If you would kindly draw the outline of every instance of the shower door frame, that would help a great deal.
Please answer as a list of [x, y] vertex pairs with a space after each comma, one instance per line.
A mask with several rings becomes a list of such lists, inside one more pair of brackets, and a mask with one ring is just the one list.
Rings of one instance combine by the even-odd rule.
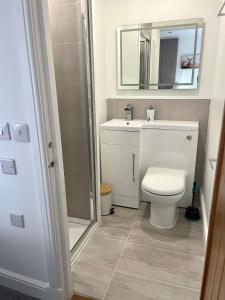
[[[43, 225], [45, 229], [45, 254], [47, 263], [49, 286], [46, 290], [46, 300], [68, 300], [72, 297], [73, 293], [71, 266], [71, 255], [69, 249], [69, 240], [66, 198], [64, 171], [63, 164], [61, 139], [57, 99], [55, 75], [48, 9], [48, 4], [46, 0], [22, 0], [24, 15], [24, 24], [26, 32], [27, 46], [29, 56], [31, 76], [33, 80], [36, 116], [39, 132], [39, 138], [43, 175], [42, 179], [44, 183], [46, 196], [45, 201], [45, 205], [42, 210]], [[93, 104], [92, 108], [93, 122], [93, 134], [95, 169], [94, 179], [95, 183], [96, 204], [96, 223], [92, 225], [83, 242], [79, 248], [87, 241], [91, 233], [97, 225], [101, 218], [100, 216], [99, 185], [100, 180], [96, 165], [98, 166], [99, 162], [97, 142], [98, 140], [96, 128], [94, 93], [93, 86], [94, 86], [93, 79], [94, 73], [92, 65], [90, 72], [91, 80], [91, 93]], [[92, 44], [92, 23], [89, 34], [90, 44], [90, 58], [93, 63]], [[91, 0], [84, 0], [88, 9], [88, 19], [91, 23]], [[50, 296], [50, 292], [55, 294]]]

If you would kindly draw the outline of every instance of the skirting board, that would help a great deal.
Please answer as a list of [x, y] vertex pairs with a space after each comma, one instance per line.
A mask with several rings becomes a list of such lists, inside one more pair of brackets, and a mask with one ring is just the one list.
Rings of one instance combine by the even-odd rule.
[[60, 289], [53, 289], [49, 287], [48, 283], [42, 282], [25, 276], [5, 270], [0, 268], [0, 281], [1, 285], [11, 289], [31, 296], [40, 299], [47, 300], [51, 300], [62, 299], [61, 294], [62, 296], [62, 290]]
[[202, 191], [201, 189], [200, 196], [201, 206], [202, 216], [203, 224], [204, 238], [205, 244], [207, 243], [208, 233], [208, 222], [206, 212], [206, 210], [204, 196]]

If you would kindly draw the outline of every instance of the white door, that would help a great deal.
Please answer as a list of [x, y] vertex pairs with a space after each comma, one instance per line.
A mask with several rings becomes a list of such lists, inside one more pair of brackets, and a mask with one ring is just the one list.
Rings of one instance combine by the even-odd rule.
[[102, 164], [102, 179], [103, 183], [107, 183], [111, 185], [113, 194], [122, 195], [132, 197], [138, 197], [139, 193], [139, 168], [138, 164], [139, 160], [137, 147], [116, 145], [102, 144], [101, 149], [102, 158], [101, 156]]

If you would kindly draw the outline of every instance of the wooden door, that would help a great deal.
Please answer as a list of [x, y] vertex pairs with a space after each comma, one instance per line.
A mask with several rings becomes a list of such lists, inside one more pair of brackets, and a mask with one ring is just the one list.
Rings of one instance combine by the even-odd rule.
[[206, 256], [204, 273], [201, 294], [201, 300], [225, 300], [225, 120], [223, 116], [223, 121], [220, 142], [220, 146], [218, 158], [216, 175], [214, 189], [213, 197], [210, 220], [209, 231]]

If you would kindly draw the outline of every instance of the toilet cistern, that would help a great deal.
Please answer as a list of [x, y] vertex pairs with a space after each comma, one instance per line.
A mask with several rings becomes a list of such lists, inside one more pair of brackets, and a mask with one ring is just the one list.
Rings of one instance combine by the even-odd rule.
[[178, 207], [185, 207], [190, 206], [192, 197], [192, 185], [195, 178], [195, 171], [198, 137], [199, 126], [197, 122], [173, 121], [153, 121], [142, 125], [142, 154], [143, 178], [141, 186], [143, 200], [151, 203], [150, 223], [157, 228], [171, 228], [176, 225], [178, 212]]

